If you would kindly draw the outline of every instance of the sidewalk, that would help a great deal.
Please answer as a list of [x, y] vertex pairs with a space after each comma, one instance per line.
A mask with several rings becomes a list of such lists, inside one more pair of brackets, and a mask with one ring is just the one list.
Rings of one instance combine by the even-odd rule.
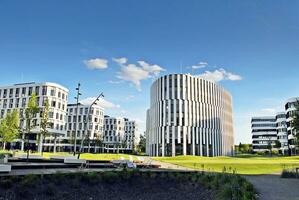
[[280, 175], [246, 175], [248, 176], [244, 176], [247, 180], [251, 182], [259, 193], [259, 200], [299, 200], [299, 179], [281, 178], [280, 179]]

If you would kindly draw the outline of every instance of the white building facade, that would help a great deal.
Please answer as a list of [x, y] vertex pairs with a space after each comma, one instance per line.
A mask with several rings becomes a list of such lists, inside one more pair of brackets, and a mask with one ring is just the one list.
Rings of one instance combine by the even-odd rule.
[[287, 125], [286, 116], [285, 112], [280, 112], [276, 114], [277, 133], [277, 140], [278, 140], [280, 144], [280, 148], [279, 146], [278, 149], [282, 154], [287, 155], [288, 153], [288, 138]]
[[[24, 117], [26, 108], [30, 98], [34, 92], [37, 97], [37, 103], [41, 111], [36, 115], [35, 122], [35, 126], [32, 130], [31, 134], [29, 134], [29, 141], [30, 149], [37, 150], [37, 140], [36, 133], [40, 132], [40, 121], [45, 104], [47, 100], [49, 103], [49, 126], [48, 131], [50, 135], [60, 136], [66, 134], [65, 123], [66, 125], [66, 114], [68, 95], [68, 89], [58, 84], [49, 82], [41, 83], [30, 82], [30, 83], [15, 84], [15, 85], [0, 87], [0, 120], [9, 112], [15, 109], [19, 110], [20, 116], [20, 127], [23, 131], [25, 128], [25, 121]], [[25, 136], [23, 133], [22, 139], [18, 139], [12, 143], [12, 148], [24, 150], [24, 140]]]
[[137, 121], [132, 121], [126, 118], [121, 118], [111, 117], [106, 115], [104, 118], [104, 135], [103, 139], [104, 147], [105, 151], [110, 153], [121, 152], [130, 152], [134, 151], [136, 146], [139, 141], [139, 137], [138, 126], [136, 122]]
[[265, 116], [261, 117], [253, 117], [251, 121], [252, 135], [252, 141], [253, 151], [256, 152], [263, 152], [269, 150], [269, 145], [274, 148], [275, 147], [275, 143], [277, 140], [277, 127], [276, 116]]
[[151, 156], [165, 156], [188, 155], [213, 156], [232, 155], [234, 146], [234, 137], [232, 111], [232, 98], [229, 93], [216, 83], [188, 74], [171, 74], [159, 78], [151, 85], [150, 103], [150, 107], [147, 112], [146, 132], [147, 144], [147, 154]]
[[82, 151], [87, 151], [89, 152], [92, 148], [92, 152], [98, 152], [101, 147], [99, 146], [98, 141], [101, 141], [103, 137], [104, 109], [101, 106], [95, 105], [92, 106], [79, 103], [78, 108], [76, 104], [67, 104], [67, 110], [66, 133], [65, 137], [59, 137], [59, 146], [63, 147], [64, 151], [70, 151], [74, 148], [75, 134], [76, 132], [77, 146], [77, 151], [81, 150], [80, 149], [81, 141], [83, 139]]
[[[273, 116], [263, 117], [253, 117], [251, 122], [252, 132], [252, 143], [254, 152], [265, 151], [269, 150], [269, 144], [271, 144], [273, 148], [279, 150], [279, 152], [285, 155], [290, 154], [296, 154], [296, 149], [295, 134], [296, 134], [291, 125], [293, 119], [293, 115], [299, 110], [296, 110], [296, 106], [299, 106], [299, 97], [297, 97], [288, 99], [285, 103], [285, 112], [280, 112]], [[279, 141], [281, 147], [276, 147], [275, 144], [276, 141]]]

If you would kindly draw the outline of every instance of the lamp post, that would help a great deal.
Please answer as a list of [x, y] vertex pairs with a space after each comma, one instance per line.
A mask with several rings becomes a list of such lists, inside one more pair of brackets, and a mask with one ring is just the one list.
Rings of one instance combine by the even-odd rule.
[[81, 86], [79, 82], [78, 85], [76, 89], [77, 93], [77, 96], [75, 97], [76, 101], [76, 124], [75, 128], [74, 143], [74, 149], [73, 153], [74, 157], [76, 155], [77, 139], [77, 134], [78, 118], [78, 114], [79, 100], [80, 94], [81, 96], [80, 90], [80, 86]]
[[[84, 132], [88, 133], [85, 135], [89, 137], [88, 130], [89, 132], [89, 118], [91, 109], [93, 105], [96, 105], [97, 101], [99, 101], [100, 98], [105, 96], [104, 95], [103, 93], [100, 93], [96, 99], [91, 103], [88, 110], [88, 114], [86, 120], [86, 128], [85, 126], [86, 131]], [[82, 136], [81, 141], [80, 150], [78, 156], [78, 160], [80, 157], [80, 155], [82, 151], [85, 137]]]

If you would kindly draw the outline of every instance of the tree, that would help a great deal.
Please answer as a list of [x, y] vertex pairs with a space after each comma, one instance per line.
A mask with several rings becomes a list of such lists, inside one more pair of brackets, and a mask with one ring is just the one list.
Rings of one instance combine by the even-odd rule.
[[278, 140], [276, 140], [275, 143], [275, 148], [279, 149], [280, 147], [281, 149], [281, 142]]
[[44, 137], [48, 136], [49, 134], [48, 130], [49, 126], [49, 104], [48, 100], [46, 100], [44, 106], [43, 112], [42, 113], [40, 126], [41, 130], [39, 136], [39, 151], [43, 156], [43, 141]]
[[[39, 112], [39, 108], [36, 100], [37, 98], [36, 94], [34, 92], [29, 99], [28, 105], [27, 106], [25, 110], [25, 135], [27, 135], [27, 162], [29, 159], [29, 152], [30, 148], [29, 139], [29, 135], [31, 132], [31, 130], [37, 126], [37, 122], [35, 118], [37, 113]], [[24, 139], [26, 140], [26, 136]]]
[[138, 146], [137, 144], [138, 153], [145, 153], [146, 149], [146, 139], [144, 135], [140, 135], [140, 140]]
[[295, 140], [295, 145], [296, 143], [298, 148], [299, 142], [299, 102], [298, 100], [296, 104], [295, 102], [295, 109], [293, 113], [292, 118], [293, 118], [291, 122], [291, 127], [293, 131], [296, 134], [294, 134], [296, 142]]
[[7, 142], [11, 142], [18, 137], [19, 131], [19, 114], [17, 110], [13, 110], [13, 112], [9, 113], [6, 114], [5, 118], [1, 121], [0, 126], [0, 137], [2, 138], [3, 148], [4, 149]]
[[269, 139], [267, 146], [267, 148], [269, 151], [271, 158], [272, 156], [272, 150], [273, 146], [272, 145], [272, 141]]
[[243, 151], [243, 146], [241, 142], [240, 141], [238, 148], [238, 150], [241, 154]]

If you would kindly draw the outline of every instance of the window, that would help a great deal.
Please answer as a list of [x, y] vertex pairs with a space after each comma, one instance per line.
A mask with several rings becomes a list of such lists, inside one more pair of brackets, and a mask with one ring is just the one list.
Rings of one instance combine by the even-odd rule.
[[9, 108], [12, 108], [13, 106], [13, 99], [10, 99], [9, 104]]
[[51, 104], [52, 107], [56, 107], [56, 101], [52, 101]]
[[53, 96], [55, 96], [55, 90], [53, 89], [50, 90], [50, 95]]
[[54, 115], [54, 113], [53, 112], [49, 112], [49, 118], [52, 119]]
[[26, 94], [26, 88], [22, 88], [22, 96], [25, 96]]
[[22, 98], [22, 105], [20, 105], [24, 108], [26, 105], [26, 98]]
[[42, 95], [47, 95], [47, 88], [48, 87], [44, 86], [42, 88]]
[[16, 88], [15, 97], [19, 97], [19, 95], [20, 89], [18, 88]]
[[29, 87], [28, 95], [31, 96], [32, 94], [32, 92], [33, 88], [31, 87]]
[[36, 86], [35, 89], [35, 94], [38, 95], [39, 95], [39, 86]]
[[11, 98], [13, 95], [13, 89], [10, 89], [9, 92], [9, 97]]
[[6, 98], [7, 93], [7, 89], [4, 89], [3, 92], [3, 98]]

